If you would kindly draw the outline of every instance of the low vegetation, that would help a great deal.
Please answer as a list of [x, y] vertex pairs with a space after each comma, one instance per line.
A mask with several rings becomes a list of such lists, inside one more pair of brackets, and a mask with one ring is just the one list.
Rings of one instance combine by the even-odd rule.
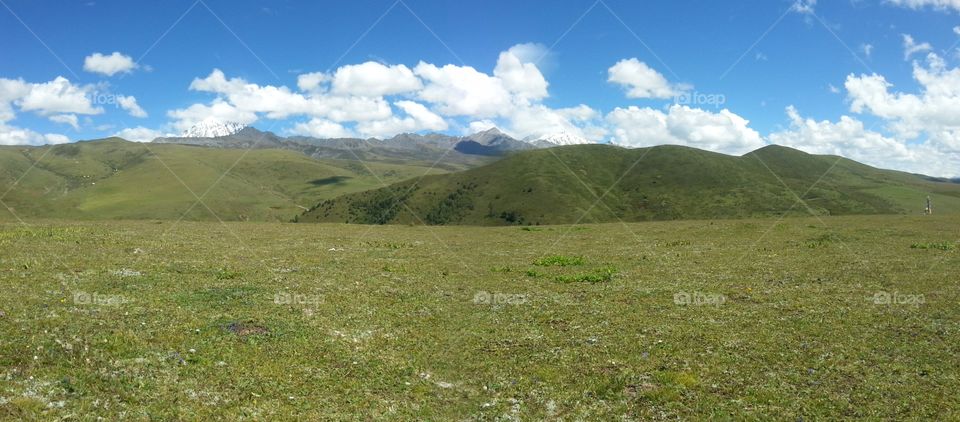
[[24, 225], [9, 217], [0, 229], [0, 420], [217, 420], [336, 420], [340, 419], [403, 420], [957, 420], [960, 416], [956, 321], [960, 320], [960, 254], [945, 250], [960, 240], [958, 216], [866, 216], [599, 224], [585, 227], [549, 226], [534, 234], [513, 228], [370, 226], [195, 222], [54, 222]]

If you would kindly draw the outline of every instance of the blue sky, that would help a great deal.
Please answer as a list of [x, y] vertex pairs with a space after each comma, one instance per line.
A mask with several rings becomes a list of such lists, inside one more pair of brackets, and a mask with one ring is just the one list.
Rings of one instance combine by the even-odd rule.
[[[940, 84], [949, 88], [958, 60], [960, 2], [949, 0], [735, 1], [504, 1], [458, 2], [413, 0], [307, 1], [46, 1], [4, 0], [0, 12], [0, 78], [39, 85], [63, 77], [103, 111], [43, 105], [44, 98], [24, 99], [27, 88], [0, 96], [0, 106], [12, 109], [0, 123], [1, 143], [36, 143], [98, 138], [137, 129], [141, 135], [175, 133], [204, 114], [201, 106], [185, 114], [174, 111], [221, 101], [247, 123], [282, 134], [385, 136], [401, 129], [463, 133], [492, 123], [520, 138], [564, 130], [592, 140], [636, 146], [675, 142], [735, 154], [769, 142], [786, 143], [811, 152], [840, 154], [876, 165], [946, 175], [960, 174], [960, 140], [953, 120], [929, 116], [960, 112], [953, 92], [933, 99], [924, 94]], [[271, 94], [330, 99], [332, 78], [310, 94], [297, 86], [300, 75], [321, 72], [333, 77], [338, 68], [367, 62], [409, 68], [421, 88], [379, 95], [385, 115], [361, 117], [318, 111], [243, 108], [229, 90], [248, 83], [264, 89], [252, 102], [288, 101]], [[453, 69], [432, 79], [417, 64], [466, 66], [493, 78], [502, 53], [509, 51], [534, 69], [521, 88], [505, 91], [503, 112], [454, 111], [457, 105], [439, 97], [450, 85], [437, 85], [433, 96], [425, 91], [441, 80], [470, 90], [471, 79], [458, 79]], [[115, 52], [135, 63], [135, 68], [111, 74], [85, 69], [85, 60], [95, 53], [109, 55]], [[927, 113], [909, 113], [910, 102], [885, 108], [897, 95], [913, 95]], [[234, 88], [210, 88], [213, 69], [219, 69]], [[629, 94], [631, 88], [661, 82], [660, 94]], [[133, 97], [141, 113], [115, 106], [116, 96]], [[622, 69], [616, 82], [611, 70], [619, 61], [636, 59]], [[923, 84], [917, 78], [918, 66], [936, 79]], [[869, 83], [868, 76], [878, 76], [889, 85], [885, 90]], [[208, 89], [191, 89], [192, 82], [207, 79]], [[575, 119], [571, 109], [582, 105], [590, 109]], [[723, 103], [689, 101], [693, 98], [723, 99]], [[345, 87], [337, 94], [356, 97], [356, 91]], [[548, 84], [544, 93], [535, 88], [541, 80]], [[849, 76], [860, 89], [851, 93]], [[280, 93], [266, 90], [287, 87]]]

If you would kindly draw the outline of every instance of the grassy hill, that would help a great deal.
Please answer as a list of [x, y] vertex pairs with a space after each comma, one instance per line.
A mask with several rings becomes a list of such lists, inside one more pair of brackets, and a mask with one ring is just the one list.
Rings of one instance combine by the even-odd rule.
[[[920, 213], [927, 194], [932, 197], [936, 212], [960, 212], [960, 185], [929, 180], [923, 176], [873, 168], [841, 157], [812, 155], [786, 147], [769, 146], [739, 157], [676, 146], [663, 146], [641, 149], [626, 149], [605, 145], [580, 145], [519, 153], [489, 165], [457, 173], [401, 182], [389, 187], [323, 201], [299, 217], [299, 221], [318, 222], [503, 225], [559, 224], [581, 222], [637, 221], [694, 218], [724, 218], [779, 215], [786, 213], [812, 215]], [[804, 197], [804, 203], [797, 204], [797, 195]], [[594, 206], [600, 196], [604, 199]]]
[[[64, 145], [37, 147], [0, 147], [0, 193], [2, 200], [21, 218], [134, 219], [177, 219], [196, 202], [195, 192], [210, 209], [200, 205], [193, 207], [183, 218], [193, 220], [215, 220], [214, 214], [224, 220], [288, 221], [317, 200], [375, 188], [409, 178], [442, 172], [424, 161], [401, 164], [329, 159], [314, 159], [293, 151], [262, 149], [253, 150], [208, 148], [180, 145], [140, 144], [112, 138]], [[0, 206], [0, 219], [14, 219], [13, 213]]]

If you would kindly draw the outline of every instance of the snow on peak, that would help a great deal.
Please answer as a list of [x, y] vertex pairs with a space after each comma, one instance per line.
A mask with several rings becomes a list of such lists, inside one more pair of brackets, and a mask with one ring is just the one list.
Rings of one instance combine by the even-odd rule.
[[196, 124], [183, 132], [182, 137], [193, 138], [207, 138], [220, 137], [232, 135], [237, 133], [247, 126], [243, 124], [234, 122], [221, 122], [216, 120], [206, 119]]
[[531, 140], [528, 142], [544, 142], [556, 145], [568, 145], [591, 144], [592, 142], [582, 137], [565, 132], [558, 132], [560, 133], [547, 134]]

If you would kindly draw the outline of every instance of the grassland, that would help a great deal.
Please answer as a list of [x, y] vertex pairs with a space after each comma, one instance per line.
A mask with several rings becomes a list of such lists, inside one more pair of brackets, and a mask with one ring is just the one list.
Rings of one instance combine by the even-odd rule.
[[0, 226], [0, 420], [89, 420], [382, 419], [459, 420], [735, 419], [739, 420], [912, 419], [953, 420], [960, 418], [960, 285], [958, 248], [914, 245], [958, 245], [960, 217], [936, 216], [876, 216], [664, 222], [570, 226], [477, 228], [186, 222], [43, 222]]
[[[0, 181], [2, 200], [22, 218], [113, 219], [178, 219], [214, 221], [218, 218], [230, 221], [288, 221], [320, 199], [376, 188], [398, 181], [446, 171], [427, 162], [412, 161], [402, 164], [373, 161], [314, 159], [293, 151], [265, 149], [248, 150], [163, 144], [139, 144], [115, 138], [64, 145], [36, 147], [0, 147]], [[0, 213], [8, 214], [7, 210], [0, 206]]]

